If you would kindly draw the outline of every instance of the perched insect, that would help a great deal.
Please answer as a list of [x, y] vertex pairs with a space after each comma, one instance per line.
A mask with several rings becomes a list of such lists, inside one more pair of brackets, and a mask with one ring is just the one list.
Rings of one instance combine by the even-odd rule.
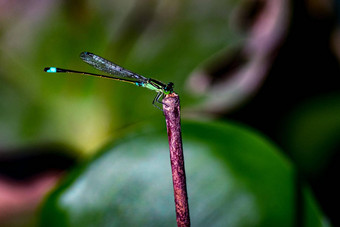
[[153, 100], [152, 104], [159, 109], [161, 109], [154, 103], [163, 103], [159, 100], [166, 95], [171, 94], [173, 91], [174, 84], [171, 81], [167, 84], [162, 83], [162, 82], [155, 79], [145, 77], [125, 69], [124, 68], [109, 61], [101, 57], [89, 52], [82, 52], [79, 57], [85, 62], [89, 64], [95, 68], [112, 75], [104, 75], [91, 73], [72, 70], [53, 67], [48, 67], [44, 68], [44, 71], [50, 73], [74, 73], [87, 75], [100, 77], [107, 78], [119, 81], [126, 82], [133, 84], [137, 86], [144, 87], [157, 92], [157, 94]]

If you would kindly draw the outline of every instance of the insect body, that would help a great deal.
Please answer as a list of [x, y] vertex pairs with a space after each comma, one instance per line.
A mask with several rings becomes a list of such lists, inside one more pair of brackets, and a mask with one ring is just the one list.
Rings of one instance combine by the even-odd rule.
[[79, 55], [81, 59], [95, 68], [102, 71], [107, 73], [111, 75], [104, 75], [91, 73], [72, 70], [53, 67], [48, 67], [44, 68], [44, 71], [50, 73], [75, 73], [106, 78], [129, 83], [133, 84], [137, 86], [144, 87], [157, 92], [157, 94], [153, 100], [152, 104], [156, 107], [160, 109], [155, 103], [162, 103], [160, 99], [167, 95], [172, 93], [174, 84], [171, 82], [165, 84], [162, 82], [151, 78], [147, 78], [143, 76], [125, 69], [122, 67], [110, 61], [92, 53], [88, 52], [83, 52]]

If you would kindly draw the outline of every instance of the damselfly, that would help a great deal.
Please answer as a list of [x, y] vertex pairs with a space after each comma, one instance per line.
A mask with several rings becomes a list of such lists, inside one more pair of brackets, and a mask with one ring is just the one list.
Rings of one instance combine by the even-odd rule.
[[156, 107], [160, 109], [154, 102], [162, 103], [160, 99], [169, 94], [173, 92], [173, 87], [174, 85], [171, 81], [167, 84], [162, 83], [162, 82], [155, 79], [145, 77], [125, 69], [101, 57], [89, 52], [82, 52], [79, 57], [85, 62], [97, 69], [112, 75], [104, 75], [91, 73], [59, 68], [53, 67], [48, 67], [44, 68], [44, 71], [50, 73], [74, 73], [87, 75], [101, 77], [129, 83], [133, 84], [137, 86], [144, 87], [157, 92], [157, 94], [153, 100], [152, 104]]

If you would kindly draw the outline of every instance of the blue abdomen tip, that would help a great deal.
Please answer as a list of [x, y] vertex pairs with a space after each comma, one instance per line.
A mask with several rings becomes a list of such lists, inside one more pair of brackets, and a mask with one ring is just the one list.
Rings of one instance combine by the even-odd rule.
[[46, 72], [51, 73], [56, 73], [57, 71], [58, 70], [54, 67], [51, 67], [47, 69]]

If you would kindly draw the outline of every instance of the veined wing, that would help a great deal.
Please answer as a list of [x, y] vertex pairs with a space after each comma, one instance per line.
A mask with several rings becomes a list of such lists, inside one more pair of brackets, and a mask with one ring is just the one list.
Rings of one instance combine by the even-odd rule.
[[149, 79], [145, 77], [125, 69], [122, 67], [113, 63], [110, 61], [94, 54], [89, 52], [83, 52], [80, 54], [80, 58], [85, 62], [97, 69], [105, 72], [110, 74], [122, 77], [133, 78], [139, 81], [145, 82]]

